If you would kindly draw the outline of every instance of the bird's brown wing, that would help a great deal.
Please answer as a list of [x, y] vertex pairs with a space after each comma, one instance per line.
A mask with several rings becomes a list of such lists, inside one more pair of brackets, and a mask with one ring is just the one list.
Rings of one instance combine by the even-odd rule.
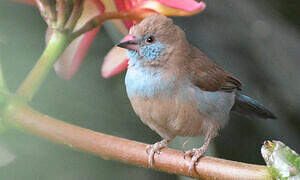
[[188, 63], [185, 63], [184, 68], [183, 68], [185, 72], [190, 78], [192, 82], [193, 83], [197, 86], [203, 90], [210, 91], [216, 91], [221, 90], [230, 92], [234, 90], [235, 89], [241, 90], [242, 83], [236, 78], [228, 72], [226, 71], [220, 66], [212, 61], [203, 53], [198, 49], [194, 47], [191, 48], [193, 48], [193, 52], [192, 54], [193, 60]]

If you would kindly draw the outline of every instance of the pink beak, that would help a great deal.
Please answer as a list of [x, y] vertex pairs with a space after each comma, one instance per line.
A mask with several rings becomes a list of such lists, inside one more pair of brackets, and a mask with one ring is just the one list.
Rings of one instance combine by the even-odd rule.
[[138, 49], [138, 41], [134, 36], [129, 34], [130, 35], [125, 36], [117, 45], [116, 43], [116, 46], [130, 50], [134, 50], [137, 51]]

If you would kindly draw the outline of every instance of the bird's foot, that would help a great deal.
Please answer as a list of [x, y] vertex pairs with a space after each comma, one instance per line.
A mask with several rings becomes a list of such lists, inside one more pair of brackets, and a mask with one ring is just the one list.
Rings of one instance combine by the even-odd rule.
[[166, 147], [168, 146], [168, 141], [164, 140], [163, 140], [159, 142], [158, 142], [153, 145], [147, 145], [146, 150], [147, 155], [148, 153], [148, 163], [150, 167], [153, 167], [154, 157], [155, 154], [160, 154], [161, 150]]
[[197, 165], [198, 160], [203, 156], [206, 150], [206, 149], [202, 147], [200, 148], [195, 149], [197, 148], [195, 148], [191, 150], [186, 151], [184, 154], [184, 159], [186, 159], [186, 157], [189, 157], [190, 159], [188, 163], [189, 165], [188, 173], [191, 174], [192, 170], [194, 170], [196, 165]]

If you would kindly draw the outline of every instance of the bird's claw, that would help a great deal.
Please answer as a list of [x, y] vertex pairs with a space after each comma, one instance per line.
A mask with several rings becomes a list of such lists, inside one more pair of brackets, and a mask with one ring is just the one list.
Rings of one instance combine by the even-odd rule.
[[147, 145], [146, 148], [146, 153], [149, 154], [153, 149], [155, 153], [160, 154], [160, 148], [156, 148], [154, 147], [155, 143], [154, 145]]
[[146, 152], [148, 155], [148, 163], [150, 167], [153, 167], [154, 157], [155, 154], [160, 154], [161, 150], [162, 149], [168, 146], [167, 145], [167, 144], [161, 141], [162, 142], [158, 142], [153, 145], [147, 145], [146, 148]]
[[197, 163], [200, 158], [205, 152], [205, 150], [201, 148], [197, 148], [199, 149], [194, 149], [186, 151], [184, 154], [184, 159], [186, 159], [186, 157], [190, 157], [191, 158], [188, 163], [189, 165], [188, 174], [190, 175], [192, 171], [193, 170], [194, 170]]
[[194, 154], [196, 150], [194, 147], [194, 149], [186, 151], [184, 151], [184, 159], [186, 160], [187, 157], [190, 157], [191, 158]]

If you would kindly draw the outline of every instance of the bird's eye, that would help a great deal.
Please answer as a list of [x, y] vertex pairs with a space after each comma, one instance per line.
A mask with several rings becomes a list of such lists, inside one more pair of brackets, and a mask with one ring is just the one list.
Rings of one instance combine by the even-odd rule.
[[152, 36], [148, 36], [145, 40], [145, 42], [149, 44], [153, 43], [155, 39], [154, 36], [150, 35]]

